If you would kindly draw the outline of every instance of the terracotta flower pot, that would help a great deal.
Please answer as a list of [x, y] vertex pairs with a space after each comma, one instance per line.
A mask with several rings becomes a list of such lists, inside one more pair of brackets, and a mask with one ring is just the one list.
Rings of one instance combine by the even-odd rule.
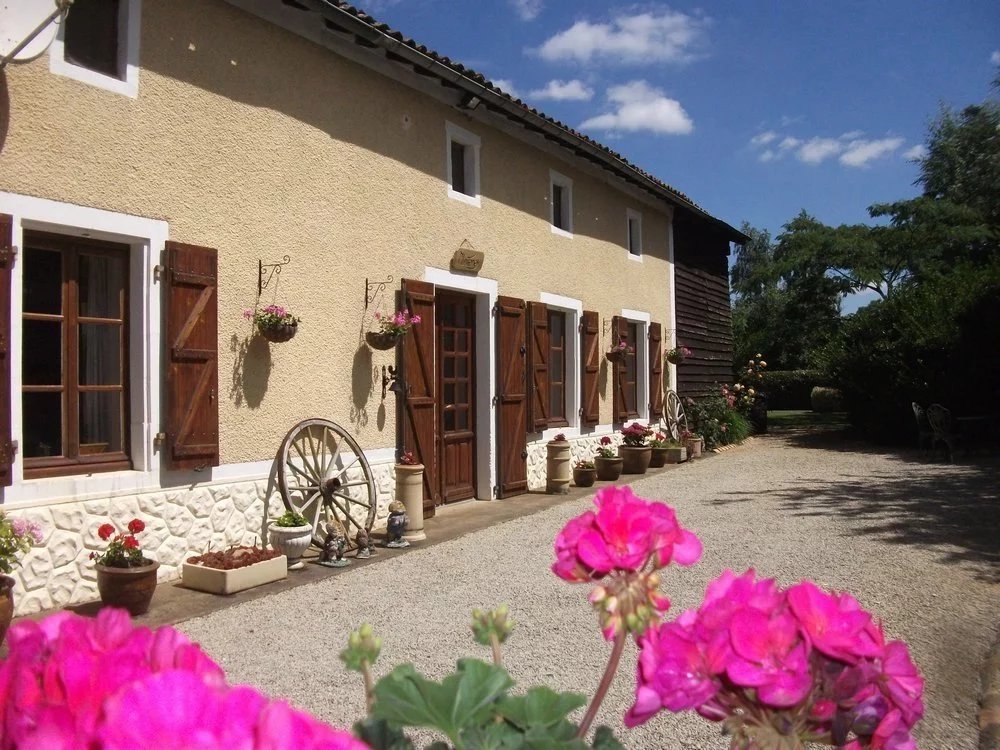
[[278, 526], [272, 523], [268, 527], [268, 536], [271, 546], [287, 557], [289, 570], [303, 568], [303, 563], [299, 560], [308, 549], [312, 542], [313, 529], [311, 525], [288, 527]]
[[12, 621], [14, 608], [13, 588], [15, 584], [15, 578], [5, 575], [0, 575], [0, 644], [3, 643], [6, 633]]
[[570, 477], [571, 462], [570, 443], [565, 440], [560, 441], [549, 441], [546, 445], [547, 449], [546, 476], [546, 492], [552, 494], [564, 494], [568, 492]]
[[604, 481], [615, 481], [621, 476], [623, 459], [620, 457], [609, 458], [597, 457], [595, 460], [597, 479]]
[[651, 468], [660, 468], [665, 465], [667, 456], [667, 448], [663, 447], [657, 447], [653, 446], [651, 449], [651, 456], [649, 466]]
[[281, 324], [276, 326], [264, 328], [262, 327], [258, 328], [259, 332], [266, 340], [276, 343], [286, 342], [295, 336], [297, 332], [297, 324]]
[[157, 583], [157, 573], [160, 563], [156, 561], [148, 561], [147, 565], [126, 568], [112, 567], [96, 564], [98, 590], [103, 604], [126, 609], [133, 616], [141, 615], [148, 611]]
[[381, 331], [368, 331], [365, 335], [366, 341], [371, 348], [378, 350], [388, 350], [393, 349], [401, 338], [401, 334]]
[[623, 461], [622, 473], [627, 474], [645, 474], [650, 465], [652, 448], [648, 446], [637, 447], [622, 445], [618, 448]]
[[702, 456], [703, 446], [703, 440], [700, 436], [695, 438], [690, 438], [685, 442], [685, 446], [687, 449], [688, 458], [691, 459], [699, 458]]
[[593, 486], [597, 478], [597, 469], [593, 468], [589, 469], [585, 468], [573, 468], [573, 480], [576, 487], [589, 487]]
[[409, 541], [418, 541], [426, 539], [424, 528], [423, 501], [423, 482], [424, 464], [395, 464], [395, 498], [404, 504], [408, 521], [404, 537]]

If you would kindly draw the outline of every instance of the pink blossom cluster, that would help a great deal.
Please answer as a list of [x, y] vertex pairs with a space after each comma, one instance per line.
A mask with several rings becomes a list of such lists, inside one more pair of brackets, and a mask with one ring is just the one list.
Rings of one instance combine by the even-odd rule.
[[880, 625], [849, 594], [825, 592], [809, 581], [781, 590], [773, 580], [757, 580], [753, 569], [739, 576], [727, 571], [708, 586], [702, 607], [646, 631], [639, 639], [640, 652], [636, 701], [626, 716], [627, 726], [642, 724], [663, 709], [675, 712], [693, 709], [708, 719], [726, 722], [735, 748], [762, 746], [762, 738], [779, 736], [834, 745], [845, 750], [916, 750], [910, 731], [923, 714], [923, 682], [903, 641], [886, 642]]
[[33, 544], [40, 544], [43, 538], [43, 533], [40, 525], [36, 522], [23, 518], [19, 517], [11, 519], [11, 527], [15, 536], [29, 538]]
[[103, 609], [93, 621], [68, 612], [57, 613], [39, 622], [20, 622], [8, 632], [9, 656], [0, 666], [0, 748], [36, 747], [81, 750], [98, 747], [110, 750], [143, 747], [175, 748], [183, 750], [223, 747], [233, 750], [306, 748], [314, 750], [365, 750], [366, 746], [348, 734], [333, 729], [283, 702], [269, 700], [251, 687], [227, 685], [222, 669], [181, 633], [167, 626], [154, 630], [133, 627], [124, 610]]
[[405, 308], [392, 315], [384, 315], [380, 312], [375, 312], [374, 317], [380, 324], [381, 329], [383, 333], [390, 333], [398, 335], [405, 334], [412, 326], [421, 323], [421, 316], [417, 314], [411, 315], [408, 309]]
[[658, 593], [658, 578], [653, 572], [675, 562], [681, 565], [692, 565], [701, 557], [701, 541], [691, 532], [681, 527], [672, 508], [662, 503], [646, 501], [636, 496], [629, 487], [610, 486], [599, 491], [595, 497], [596, 511], [588, 511], [569, 521], [556, 538], [555, 546], [556, 560], [551, 569], [558, 577], [571, 582], [604, 582], [591, 594], [591, 602], [597, 607], [605, 637], [611, 641], [621, 632], [641, 632], [670, 607], [670, 600]]

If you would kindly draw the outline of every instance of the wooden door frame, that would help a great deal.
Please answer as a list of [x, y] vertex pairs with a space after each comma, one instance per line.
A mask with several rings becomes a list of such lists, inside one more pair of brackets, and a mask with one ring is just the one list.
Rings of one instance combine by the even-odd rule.
[[438, 468], [437, 472], [438, 494], [444, 505], [448, 502], [444, 498], [444, 443], [442, 385], [441, 369], [442, 365], [442, 346], [439, 339], [440, 327], [440, 309], [441, 297], [466, 298], [472, 313], [472, 319], [469, 328], [471, 338], [469, 342], [470, 360], [468, 397], [469, 401], [470, 429], [472, 433], [472, 481], [473, 495], [471, 499], [475, 499], [478, 493], [479, 457], [479, 437], [477, 428], [480, 422], [480, 416], [478, 412], [478, 398], [479, 378], [476, 351], [479, 338], [478, 326], [479, 320], [476, 295], [465, 291], [438, 287], [435, 290], [435, 355], [434, 359], [436, 416], [437, 432], [436, 436]]

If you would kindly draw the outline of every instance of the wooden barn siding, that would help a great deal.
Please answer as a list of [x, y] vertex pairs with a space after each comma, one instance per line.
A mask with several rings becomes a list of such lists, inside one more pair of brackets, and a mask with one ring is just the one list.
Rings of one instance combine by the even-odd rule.
[[729, 244], [726, 239], [689, 223], [679, 221], [675, 228], [675, 278], [677, 341], [693, 350], [693, 355], [677, 368], [677, 390], [680, 395], [698, 398], [717, 392], [715, 385], [732, 382], [733, 362], [733, 344], [728, 269]]

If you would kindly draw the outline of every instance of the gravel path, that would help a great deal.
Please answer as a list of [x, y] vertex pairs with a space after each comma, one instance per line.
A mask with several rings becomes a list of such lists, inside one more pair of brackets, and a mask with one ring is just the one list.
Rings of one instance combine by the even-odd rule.
[[[1000, 473], [997, 466], [943, 466], [835, 442], [817, 433], [758, 438], [752, 444], [633, 483], [637, 494], [673, 503], [683, 524], [702, 536], [706, 554], [695, 568], [669, 570], [663, 583], [677, 611], [699, 603], [705, 583], [727, 567], [740, 571], [750, 566], [787, 584], [806, 577], [832, 588], [848, 590], [883, 618], [888, 635], [907, 639], [927, 680], [927, 715], [916, 733], [923, 750], [973, 750], [977, 744], [976, 716], [980, 668], [1000, 621]], [[595, 686], [608, 651], [586, 599], [587, 587], [562, 583], [548, 572], [553, 538], [566, 520], [588, 507], [590, 499], [573, 501], [478, 533], [396, 557], [385, 554], [380, 564], [338, 573], [329, 579], [230, 608], [180, 626], [222, 663], [233, 681], [253, 684], [276, 696], [283, 696], [335, 725], [347, 726], [364, 712], [360, 676], [346, 673], [336, 657], [352, 627], [370, 621], [385, 640], [379, 675], [404, 660], [439, 678], [463, 655], [489, 656], [468, 636], [468, 611], [508, 601], [518, 627], [505, 649], [505, 664], [519, 683], [545, 682], [556, 688], [589, 692]], [[692, 715], [662, 715], [637, 730], [624, 730], [620, 718], [632, 701], [634, 649], [627, 656], [598, 721], [610, 724], [629, 748], [705, 750], [728, 747], [714, 726]]]

